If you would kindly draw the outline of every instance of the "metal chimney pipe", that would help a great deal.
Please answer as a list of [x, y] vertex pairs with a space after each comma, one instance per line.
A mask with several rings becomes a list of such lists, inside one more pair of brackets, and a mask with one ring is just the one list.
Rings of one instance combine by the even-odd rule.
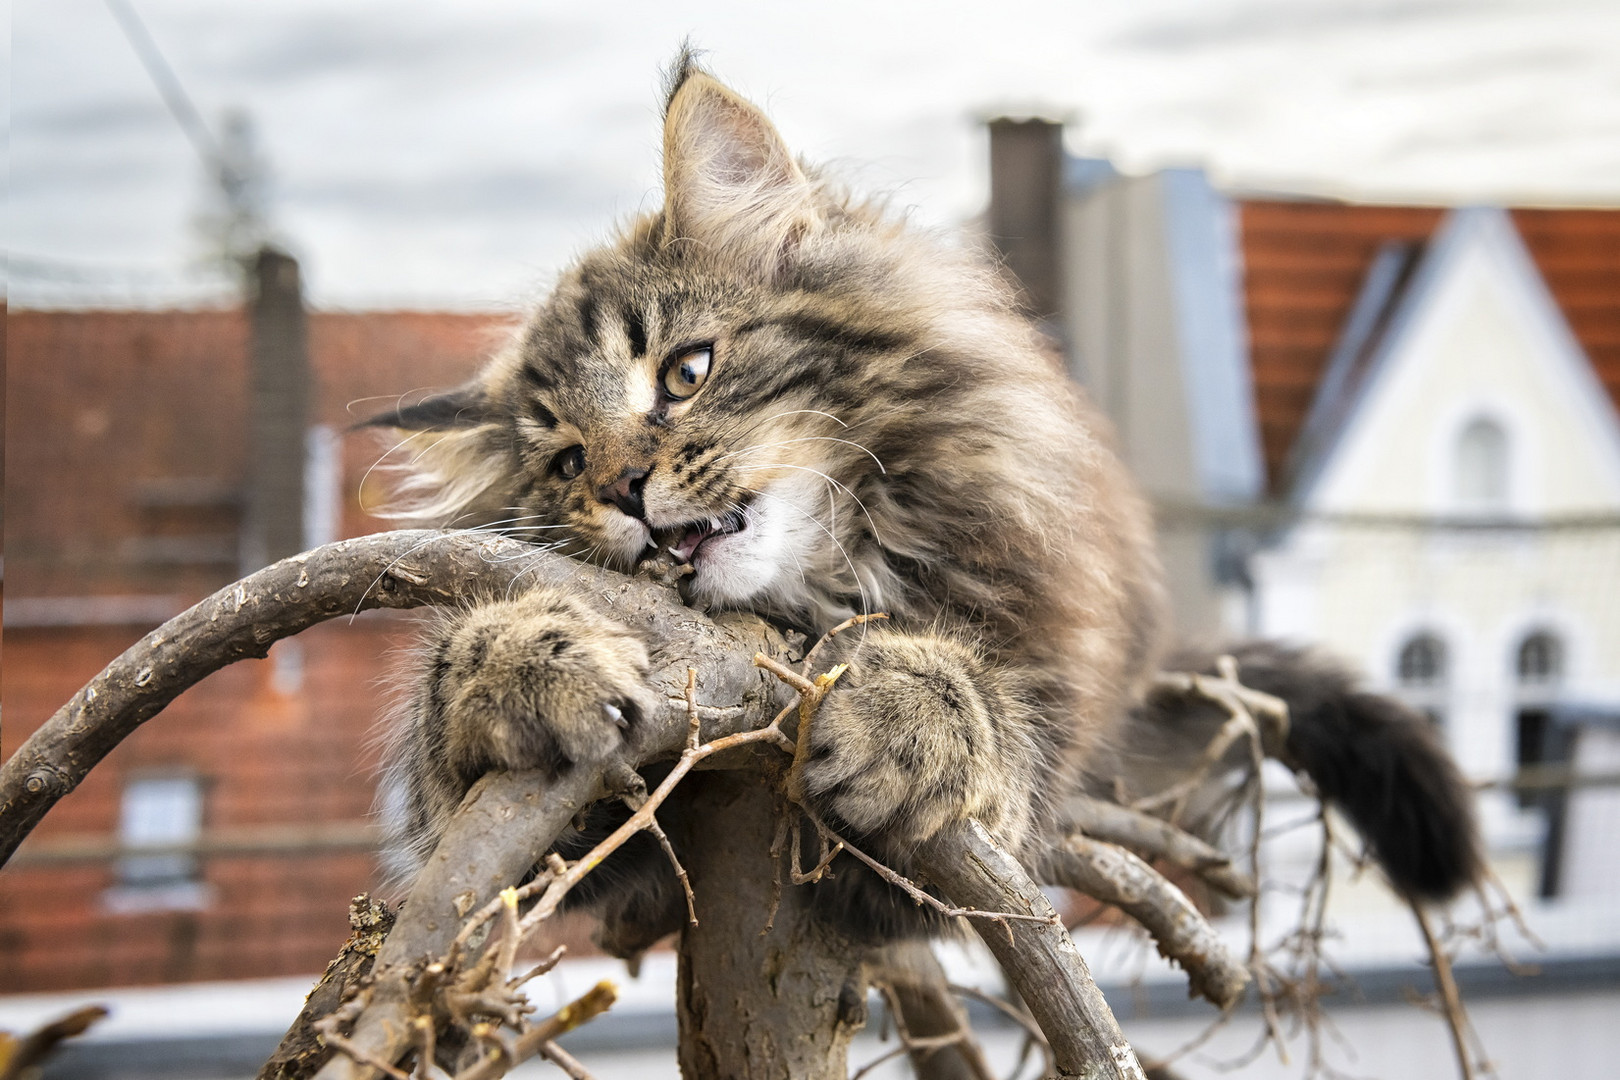
[[989, 233], [994, 244], [1024, 289], [1025, 302], [1030, 314], [1044, 320], [1054, 320], [1061, 312], [1060, 206], [1063, 159], [1062, 138], [1063, 124], [1049, 120], [1000, 118], [989, 121], [990, 151], [990, 182]]

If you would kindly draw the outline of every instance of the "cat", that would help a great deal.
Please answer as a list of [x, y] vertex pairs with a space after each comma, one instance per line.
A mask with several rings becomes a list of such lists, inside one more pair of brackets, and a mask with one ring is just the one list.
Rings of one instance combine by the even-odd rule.
[[[1149, 515], [1089, 407], [995, 265], [972, 246], [953, 244], [853, 195], [793, 156], [766, 115], [682, 53], [668, 79], [663, 131], [664, 202], [566, 270], [514, 341], [465, 386], [386, 413], [370, 423], [420, 434], [401, 512], [421, 522], [487, 525], [623, 571], [660, 547], [690, 566], [689, 596], [713, 608], [746, 609], [814, 635], [858, 612], [886, 612], [890, 619], [839, 639], [849, 670], [820, 710], [802, 780], [806, 795], [830, 823], [899, 860], [914, 845], [971, 815], [1011, 850], [1034, 854], [1060, 818], [1063, 795], [1085, 786], [1108, 792], [1147, 738], [1130, 727], [1175, 731], [1175, 710], [1147, 696], [1167, 644], [1166, 604]], [[544, 588], [451, 615], [433, 637], [388, 757], [403, 808], [394, 831], [406, 862], [424, 857], [469, 785], [491, 768], [564, 768], [612, 756], [650, 710], [645, 646], [634, 635], [565, 590]], [[905, 933], [927, 915], [858, 873], [838, 875], [875, 938]], [[645, 882], [612, 902], [657, 927], [668, 889]], [[1435, 741], [1414, 737], [1425, 769], [1461, 784]], [[1397, 795], [1421, 815], [1427, 795], [1420, 784]], [[1472, 869], [1457, 870], [1426, 891], [1443, 895]], [[629, 877], [670, 877], [658, 858]]]

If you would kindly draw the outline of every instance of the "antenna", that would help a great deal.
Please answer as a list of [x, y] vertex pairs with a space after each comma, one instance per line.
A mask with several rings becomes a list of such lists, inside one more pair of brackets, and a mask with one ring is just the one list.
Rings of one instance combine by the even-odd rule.
[[268, 239], [269, 230], [264, 209], [265, 166], [256, 148], [251, 120], [244, 110], [230, 110], [224, 116], [222, 137], [215, 136], [161, 51], [130, 0], [105, 0], [105, 3], [153, 81], [169, 112], [181, 127], [225, 203], [223, 215], [204, 215], [201, 226], [226, 260], [243, 269]]

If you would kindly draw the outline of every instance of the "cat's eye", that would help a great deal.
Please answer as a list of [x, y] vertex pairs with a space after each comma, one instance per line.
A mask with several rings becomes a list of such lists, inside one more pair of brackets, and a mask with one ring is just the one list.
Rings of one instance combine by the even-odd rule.
[[585, 463], [585, 455], [583, 446], [575, 445], [561, 452], [553, 459], [552, 468], [556, 474], [566, 480], [570, 480], [576, 477], [583, 471]]
[[708, 376], [712, 362], [712, 346], [705, 345], [679, 353], [667, 361], [662, 376], [662, 388], [671, 399], [682, 400], [692, 397], [701, 387]]

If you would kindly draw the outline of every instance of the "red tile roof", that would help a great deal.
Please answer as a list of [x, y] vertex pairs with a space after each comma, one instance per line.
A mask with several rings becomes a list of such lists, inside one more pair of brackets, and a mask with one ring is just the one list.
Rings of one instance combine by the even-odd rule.
[[[1256, 405], [1267, 475], [1273, 492], [1286, 479], [1285, 468], [1333, 349], [1376, 251], [1387, 241], [1427, 242], [1446, 211], [1440, 208], [1370, 206], [1308, 201], [1246, 200], [1239, 202], [1245, 304]], [[1512, 215], [1537, 265], [1603, 383], [1620, 407], [1620, 210], [1516, 210]]]
[[1602, 382], [1620, 406], [1620, 210], [1514, 210], [1512, 216], [1537, 265]]
[[1283, 475], [1287, 456], [1300, 432], [1333, 347], [1345, 323], [1368, 268], [1381, 244], [1390, 239], [1421, 241], [1429, 236], [1444, 212], [1438, 209], [1366, 207], [1314, 202], [1246, 201], [1239, 203], [1244, 279], [1244, 297], [1257, 414], [1267, 478], [1274, 487]]

